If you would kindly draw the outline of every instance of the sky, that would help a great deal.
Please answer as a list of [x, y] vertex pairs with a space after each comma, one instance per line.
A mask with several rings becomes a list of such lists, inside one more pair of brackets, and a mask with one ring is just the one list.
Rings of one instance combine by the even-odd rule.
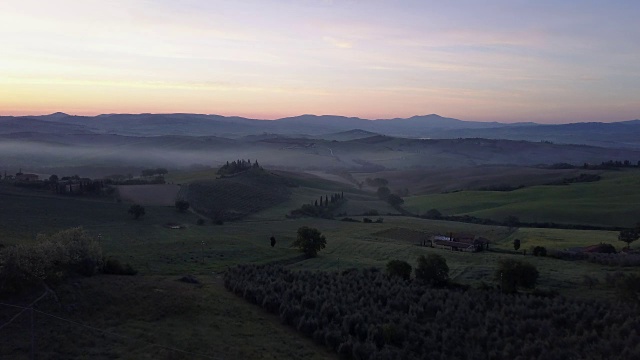
[[77, 115], [94, 115], [104, 113], [198, 113], [268, 119], [305, 114], [331, 114], [376, 119], [431, 114], [476, 121], [560, 123], [591, 121], [619, 121], [640, 118], [640, 1], [547, 1], [517, 1], [286, 0], [232, 1], [190, 0], [48, 0], [0, 0], [0, 115], [37, 115], [60, 111]]

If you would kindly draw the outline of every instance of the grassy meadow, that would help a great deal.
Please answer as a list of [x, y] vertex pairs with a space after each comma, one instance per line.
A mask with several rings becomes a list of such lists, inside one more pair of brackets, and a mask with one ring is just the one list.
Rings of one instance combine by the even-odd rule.
[[526, 222], [553, 222], [558, 223], [626, 227], [633, 227], [638, 221], [638, 213], [640, 209], [640, 172], [633, 170], [629, 171], [609, 172], [602, 175], [602, 180], [588, 183], [575, 183], [568, 185], [540, 185], [507, 192], [499, 191], [463, 191], [450, 193], [413, 196], [405, 199], [405, 207], [412, 212], [421, 214], [434, 208], [446, 215], [468, 215], [500, 221], [511, 214]]

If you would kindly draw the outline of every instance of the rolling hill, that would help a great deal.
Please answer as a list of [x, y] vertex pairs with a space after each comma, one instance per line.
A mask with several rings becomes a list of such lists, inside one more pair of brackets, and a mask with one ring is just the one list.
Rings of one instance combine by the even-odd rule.
[[556, 125], [543, 125], [532, 123], [518, 123], [512, 124], [493, 122], [476, 122], [444, 117], [434, 114], [403, 118], [368, 120], [360, 118], [331, 115], [303, 115], [278, 119], [272, 121], [215, 115], [195, 114], [105, 114], [92, 117], [84, 116], [74, 116], [62, 113], [40, 116], [0, 117], [0, 133], [28, 132], [49, 133], [92, 133], [137, 136], [183, 135], [188, 136], [216, 136], [234, 138], [250, 135], [275, 134], [294, 136], [308, 135], [318, 137], [322, 135], [349, 131], [357, 129], [378, 134], [401, 137], [442, 139], [449, 138], [484, 138], [535, 141], [549, 141], [566, 144], [580, 144], [615, 147], [640, 148], [640, 121], [634, 120], [608, 123], [602, 122], [560, 124]]

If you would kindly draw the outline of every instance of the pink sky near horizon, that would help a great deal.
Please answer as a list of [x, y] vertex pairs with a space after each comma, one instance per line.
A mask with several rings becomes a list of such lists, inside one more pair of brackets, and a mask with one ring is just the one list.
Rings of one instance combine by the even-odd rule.
[[10, 0], [0, 3], [0, 115], [40, 115], [59, 111], [76, 115], [94, 115], [105, 113], [198, 113], [270, 119], [307, 114], [327, 114], [376, 119], [432, 114], [474, 121], [561, 123], [587, 121], [620, 121], [640, 118], [640, 26], [635, 16], [640, 12], [640, 2], [620, 1], [613, 4], [589, 1], [517, 3], [510, 1], [459, 1], [454, 4], [431, 1], [335, 0], [190, 1], [126, 1]]

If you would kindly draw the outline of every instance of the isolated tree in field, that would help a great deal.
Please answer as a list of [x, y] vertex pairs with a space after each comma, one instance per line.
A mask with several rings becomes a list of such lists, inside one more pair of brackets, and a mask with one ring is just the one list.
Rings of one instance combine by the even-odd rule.
[[629, 249], [631, 243], [637, 240], [640, 236], [639, 232], [635, 229], [626, 229], [619, 232], [618, 239], [623, 242], [627, 243], [627, 249]]
[[449, 268], [444, 257], [438, 254], [428, 254], [427, 256], [421, 255], [417, 260], [417, 267], [415, 270], [416, 279], [437, 286], [445, 285], [448, 281], [449, 277]]
[[539, 275], [538, 271], [535, 266], [527, 262], [513, 259], [501, 259], [499, 263], [498, 267], [494, 275], [496, 280], [501, 286], [503, 292], [510, 293], [515, 293], [519, 287], [524, 288], [534, 288], [537, 282]]
[[514, 250], [517, 251], [518, 251], [521, 245], [521, 243], [520, 239], [515, 239], [513, 242]]
[[128, 213], [132, 215], [136, 220], [145, 215], [145, 209], [141, 205], [135, 204], [129, 208]]
[[310, 258], [317, 256], [317, 252], [326, 247], [326, 240], [325, 236], [320, 233], [316, 228], [311, 228], [307, 226], [303, 226], [298, 229], [297, 233], [297, 237], [292, 246], [297, 248], [304, 252], [305, 255]]
[[184, 212], [188, 210], [190, 206], [189, 202], [185, 200], [177, 200], [175, 203], [175, 205], [176, 209], [180, 212]]
[[410, 264], [405, 261], [399, 260], [390, 260], [386, 265], [386, 271], [389, 276], [397, 276], [402, 278], [405, 280], [409, 280], [411, 275], [412, 268]]

